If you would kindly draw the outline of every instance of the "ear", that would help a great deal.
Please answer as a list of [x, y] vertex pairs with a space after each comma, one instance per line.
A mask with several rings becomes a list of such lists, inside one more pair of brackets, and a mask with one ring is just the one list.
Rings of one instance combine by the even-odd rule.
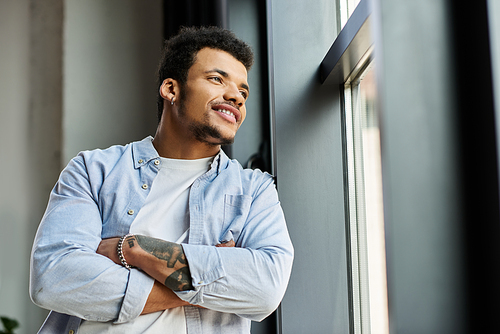
[[171, 101], [173, 97], [174, 98], [178, 98], [176, 97], [179, 96], [179, 85], [176, 79], [168, 78], [166, 79], [165, 79], [160, 87], [160, 95], [166, 100]]

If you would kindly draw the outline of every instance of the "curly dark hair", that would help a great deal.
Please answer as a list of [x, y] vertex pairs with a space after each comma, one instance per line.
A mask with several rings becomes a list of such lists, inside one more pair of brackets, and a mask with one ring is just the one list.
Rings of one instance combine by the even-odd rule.
[[[159, 66], [158, 73], [158, 91], [165, 79], [170, 78], [177, 80], [182, 88], [186, 83], [189, 69], [195, 63], [197, 52], [206, 47], [227, 52], [233, 56], [245, 66], [248, 72], [253, 64], [253, 53], [249, 45], [237, 38], [231, 31], [217, 27], [181, 27], [178, 34], [165, 41], [163, 52]], [[158, 122], [162, 116], [164, 100], [158, 92], [157, 108], [158, 106]]]

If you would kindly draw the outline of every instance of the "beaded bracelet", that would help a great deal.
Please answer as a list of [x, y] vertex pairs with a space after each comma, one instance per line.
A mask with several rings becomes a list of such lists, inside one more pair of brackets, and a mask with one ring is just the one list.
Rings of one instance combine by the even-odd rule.
[[119, 240], [117, 247], [117, 251], [119, 259], [122, 265], [126, 268], [130, 270], [134, 266], [129, 265], [126, 260], [123, 253], [123, 244], [127, 237], [132, 236], [134, 236], [132, 234], [129, 234], [122, 236]]

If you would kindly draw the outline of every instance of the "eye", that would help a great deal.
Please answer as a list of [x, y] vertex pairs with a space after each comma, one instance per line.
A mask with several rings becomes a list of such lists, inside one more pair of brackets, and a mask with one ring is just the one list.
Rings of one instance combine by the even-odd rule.
[[210, 77], [209, 79], [218, 83], [222, 83], [222, 79], [220, 77], [214, 76], [216, 77]]
[[242, 98], [247, 99], [248, 95], [246, 91], [240, 91], [240, 94], [244, 97]]

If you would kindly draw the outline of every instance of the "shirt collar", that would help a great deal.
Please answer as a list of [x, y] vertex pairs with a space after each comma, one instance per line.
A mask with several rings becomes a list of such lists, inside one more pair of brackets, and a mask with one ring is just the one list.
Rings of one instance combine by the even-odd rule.
[[[134, 161], [134, 168], [137, 169], [144, 165], [148, 164], [150, 160], [158, 159], [159, 155], [152, 143], [153, 139], [153, 136], [149, 136], [140, 141], [132, 143], [132, 154]], [[215, 170], [218, 175], [222, 170], [226, 169], [228, 165], [230, 160], [223, 150], [221, 149], [214, 159], [211, 165], [210, 170]]]
[[154, 159], [158, 159], [159, 155], [152, 143], [153, 138], [151, 135], [140, 141], [132, 143], [132, 154], [134, 161], [134, 168], [137, 169], [144, 165], [148, 164], [148, 162]]
[[229, 163], [229, 159], [228, 157], [222, 149], [220, 149], [219, 153], [215, 156], [211, 166], [210, 170], [215, 170], [218, 175], [222, 170], [226, 169]]

